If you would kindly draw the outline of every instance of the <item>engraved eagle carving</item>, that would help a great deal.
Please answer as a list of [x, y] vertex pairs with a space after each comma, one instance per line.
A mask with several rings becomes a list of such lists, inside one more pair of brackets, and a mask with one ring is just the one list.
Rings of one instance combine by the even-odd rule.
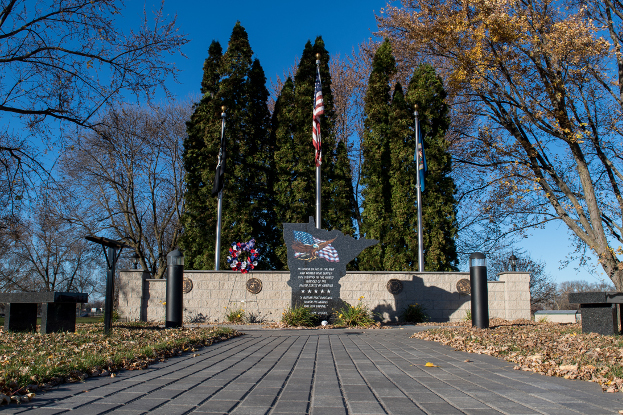
[[317, 243], [309, 244], [305, 244], [300, 241], [295, 239], [291, 245], [293, 250], [298, 253], [302, 255], [298, 258], [300, 259], [315, 260], [318, 256], [318, 252], [322, 251], [325, 248], [338, 238], [333, 238], [333, 239]]

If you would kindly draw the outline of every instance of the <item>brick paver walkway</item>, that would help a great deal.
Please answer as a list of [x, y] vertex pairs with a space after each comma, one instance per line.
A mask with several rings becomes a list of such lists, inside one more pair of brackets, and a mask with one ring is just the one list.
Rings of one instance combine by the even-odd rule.
[[[33, 402], [19, 406], [0, 407], [0, 411], [30, 415], [77, 414], [93, 415], [107, 413], [134, 415], [143, 413], [173, 415], [192, 413], [273, 414], [410, 414], [616, 414], [623, 406], [622, 394], [605, 394], [597, 384], [549, 377], [511, 369], [513, 365], [490, 356], [462, 353], [436, 343], [408, 338], [414, 328], [386, 330], [248, 330], [246, 335], [162, 362], [142, 371], [124, 371], [114, 378], [91, 378], [80, 384], [66, 384], [37, 396]], [[431, 362], [439, 367], [425, 367], [426, 362]]]

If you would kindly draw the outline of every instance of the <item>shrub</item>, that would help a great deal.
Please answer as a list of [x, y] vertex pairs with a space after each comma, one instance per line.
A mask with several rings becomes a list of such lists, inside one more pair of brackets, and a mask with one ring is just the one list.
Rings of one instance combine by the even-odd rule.
[[[120, 320], [120, 316], [117, 310], [113, 309], [112, 316], [112, 322], [114, 323], [119, 321]], [[105, 317], [106, 313], [104, 312], [100, 321], [105, 321]]]
[[335, 323], [338, 325], [345, 325], [351, 327], [366, 327], [375, 324], [373, 317], [373, 313], [368, 308], [362, 301], [364, 297], [361, 296], [357, 305], [353, 306], [345, 302], [345, 306], [338, 311]]
[[303, 306], [297, 306], [299, 307], [289, 308], [283, 312], [281, 322], [290, 326], [304, 326], [311, 327], [317, 324], [318, 317], [312, 313], [310, 309]]
[[472, 321], [472, 316], [471, 309], [467, 309], [469, 310], [466, 310], [466, 314], [464, 318], [465, 321]]
[[403, 312], [401, 316], [402, 320], [406, 322], [415, 323], [420, 323], [424, 322], [428, 320], [428, 316], [424, 307], [417, 303], [413, 304], [410, 304]]
[[244, 323], [245, 319], [245, 313], [243, 309], [237, 309], [229, 311], [226, 315], [226, 320], [231, 323], [235, 323], [238, 324]]

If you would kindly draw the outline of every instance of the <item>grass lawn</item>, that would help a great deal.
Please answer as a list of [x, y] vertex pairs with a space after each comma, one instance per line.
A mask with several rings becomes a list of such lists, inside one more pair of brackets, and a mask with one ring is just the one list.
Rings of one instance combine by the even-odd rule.
[[86, 377], [112, 373], [121, 369], [143, 369], [153, 362], [188, 351], [194, 351], [198, 348], [239, 335], [236, 331], [228, 328], [207, 327], [199, 328], [164, 329], [154, 325], [131, 323], [114, 323], [113, 332], [109, 337], [103, 335], [103, 323], [77, 324], [75, 333], [66, 332], [49, 334], [14, 332], [1, 332], [0, 337], [0, 393], [11, 396], [19, 391], [24, 392], [28, 385], [49, 386], [64, 382], [73, 382], [82, 380]]
[[[101, 317], [77, 317], [76, 319], [76, 323], [96, 323], [101, 322], [103, 321], [103, 317], [99, 316]], [[0, 326], [4, 326], [4, 317], [0, 317]], [[40, 325], [41, 323], [41, 318], [37, 318], [37, 324]]]

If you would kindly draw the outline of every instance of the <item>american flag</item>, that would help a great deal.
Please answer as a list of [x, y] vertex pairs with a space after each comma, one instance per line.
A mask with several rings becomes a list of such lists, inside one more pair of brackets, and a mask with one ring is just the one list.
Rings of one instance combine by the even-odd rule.
[[319, 68], [317, 68], [317, 73], [315, 83], [315, 89], [313, 117], [312, 135], [313, 139], [313, 143], [315, 150], [315, 163], [316, 167], [321, 166], [321, 142], [320, 121], [320, 117], [324, 112], [323, 95], [322, 97], [321, 82]]
[[[312, 246], [314, 245], [318, 245], [326, 241], [318, 239], [314, 237], [310, 234], [306, 232], [294, 231], [294, 238], [303, 244]], [[339, 262], [339, 258], [337, 250], [329, 244], [315, 254], [320, 258], [322, 258], [330, 262]], [[305, 253], [295, 252], [295, 258], [297, 258], [306, 255]]]

